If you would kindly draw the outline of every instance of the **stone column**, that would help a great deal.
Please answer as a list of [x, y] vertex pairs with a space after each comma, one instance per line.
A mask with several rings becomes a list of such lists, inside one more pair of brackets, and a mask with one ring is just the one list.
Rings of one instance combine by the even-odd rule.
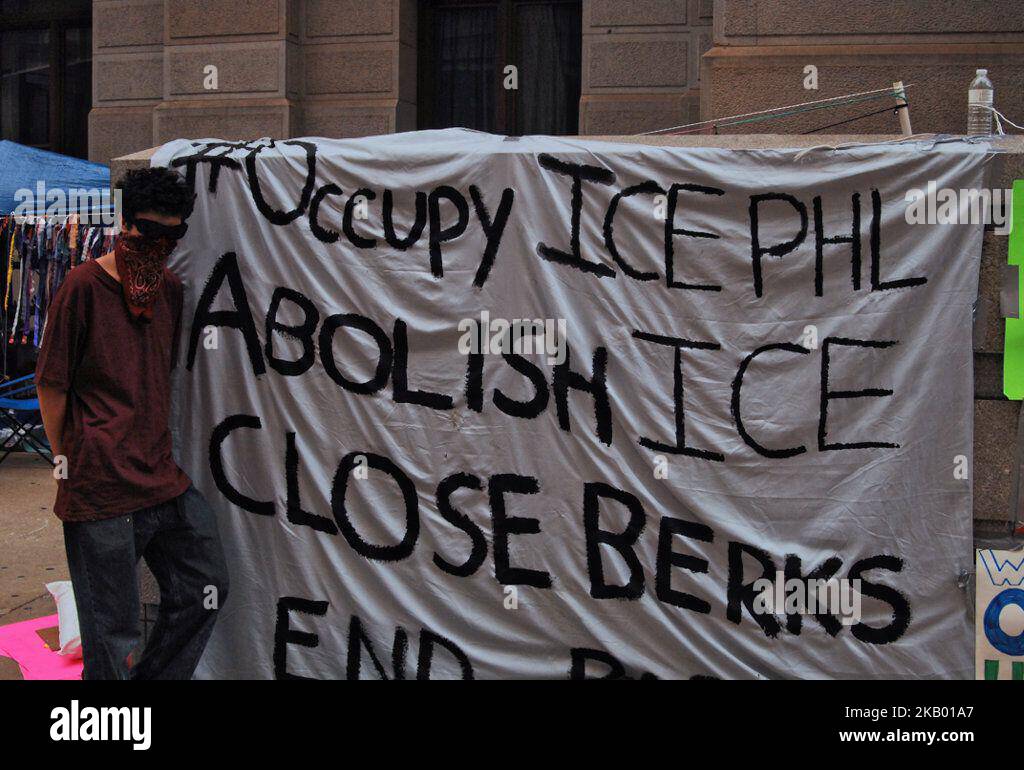
[[304, 0], [300, 34], [302, 53], [302, 105], [301, 134], [309, 136], [348, 137], [389, 133], [416, 129], [416, 84], [417, 26], [415, 0]]
[[583, 0], [583, 54], [582, 93], [580, 103], [580, 134], [588, 135], [630, 134], [678, 125], [698, 120], [700, 55], [711, 46], [712, 0], [643, 0], [627, 3], [610, 0]]
[[283, 138], [296, 135], [301, 78], [298, 46], [300, 0], [220, 0], [211, 3], [200, 0], [175, 0], [166, 4], [163, 39], [163, 101], [153, 112], [154, 143], [162, 143], [171, 139], [211, 137], [234, 140], [264, 137]]
[[163, 99], [163, 54], [164, 0], [95, 0], [93, 10], [93, 105], [89, 115], [89, 159], [106, 165], [113, 158], [154, 145], [153, 110]]

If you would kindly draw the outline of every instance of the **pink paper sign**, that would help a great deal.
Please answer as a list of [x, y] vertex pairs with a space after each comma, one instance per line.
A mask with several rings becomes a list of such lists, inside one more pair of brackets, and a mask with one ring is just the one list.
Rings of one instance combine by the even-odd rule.
[[14, 623], [0, 627], [0, 655], [13, 659], [19, 666], [25, 680], [68, 680], [81, 679], [82, 669], [82, 662], [80, 658], [71, 659], [50, 649], [37, 633], [39, 630], [56, 627], [58, 623], [58, 614]]

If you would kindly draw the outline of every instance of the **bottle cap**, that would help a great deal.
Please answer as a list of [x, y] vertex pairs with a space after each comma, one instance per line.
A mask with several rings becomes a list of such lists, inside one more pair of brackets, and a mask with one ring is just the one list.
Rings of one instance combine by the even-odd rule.
[[975, 74], [982, 75], [987, 75], [987, 69], [977, 69]]

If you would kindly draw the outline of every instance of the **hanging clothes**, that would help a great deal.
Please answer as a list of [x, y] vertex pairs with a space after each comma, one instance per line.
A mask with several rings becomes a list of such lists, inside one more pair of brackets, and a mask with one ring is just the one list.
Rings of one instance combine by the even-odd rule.
[[98, 258], [112, 249], [115, 236], [108, 227], [83, 225], [77, 215], [19, 219], [12, 216], [0, 216], [0, 318], [3, 339], [9, 345], [39, 347], [45, 327], [46, 313], [51, 301], [72, 268], [85, 261]]

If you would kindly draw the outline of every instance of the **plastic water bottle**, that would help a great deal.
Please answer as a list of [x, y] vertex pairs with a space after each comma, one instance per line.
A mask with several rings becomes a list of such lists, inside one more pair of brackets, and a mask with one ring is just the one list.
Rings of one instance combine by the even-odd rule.
[[987, 69], [977, 69], [975, 78], [970, 86], [967, 135], [972, 136], [987, 136], [992, 134], [993, 113], [989, 108], [993, 106], [993, 86], [987, 75]]

